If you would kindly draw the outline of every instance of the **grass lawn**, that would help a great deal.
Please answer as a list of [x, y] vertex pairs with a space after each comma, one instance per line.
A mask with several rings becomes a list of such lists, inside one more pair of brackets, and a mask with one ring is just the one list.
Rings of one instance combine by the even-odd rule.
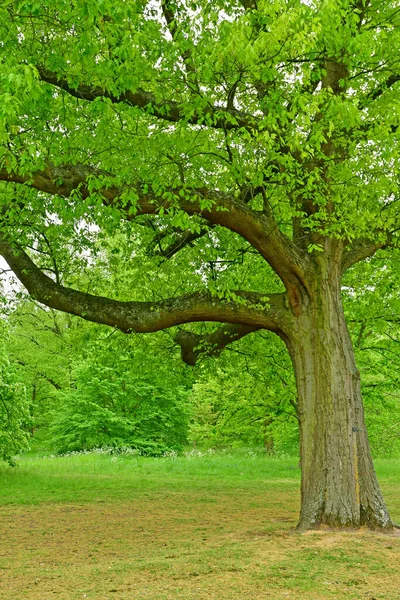
[[[104, 600], [253, 600], [290, 598], [312, 600], [327, 599], [400, 600], [400, 537], [365, 532], [345, 533], [320, 532], [301, 535], [293, 533], [299, 509], [299, 473], [295, 459], [276, 459], [245, 451], [232, 453], [160, 459], [109, 456], [92, 454], [65, 457], [23, 456], [16, 469], [0, 465], [0, 526], [2, 541], [0, 548], [0, 599], [15, 600], [81, 599]], [[376, 461], [379, 477], [393, 519], [400, 523], [400, 459]]]

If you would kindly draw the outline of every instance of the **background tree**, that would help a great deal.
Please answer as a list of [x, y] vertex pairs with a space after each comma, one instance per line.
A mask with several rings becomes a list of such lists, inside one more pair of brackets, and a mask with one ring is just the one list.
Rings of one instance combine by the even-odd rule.
[[190, 397], [192, 408], [192, 418], [190, 430], [190, 441], [201, 446], [241, 446], [264, 447], [264, 451], [269, 454], [279, 454], [283, 452], [297, 455], [299, 448], [296, 391], [292, 367], [284, 345], [274, 336], [263, 331], [250, 337], [245, 337], [217, 359], [203, 360], [196, 374]]
[[[210, 332], [180, 331], [175, 335], [185, 361], [193, 365], [202, 350], [217, 354], [227, 345], [259, 329], [274, 331], [285, 342], [293, 363], [298, 391], [302, 474], [301, 530], [322, 525], [392, 528], [375, 476], [364, 422], [359, 376], [341, 302], [341, 276], [352, 265], [397, 242], [398, 154], [399, 11], [392, 1], [278, 2], [138, 2], [34, 2], [22, 0], [1, 6], [2, 48], [1, 92], [3, 209], [0, 252], [32, 296], [45, 305], [129, 332], [151, 332], [192, 322], [220, 322], [222, 327]], [[135, 269], [130, 270], [132, 295], [113, 293], [107, 298], [76, 289], [76, 277], [61, 277], [53, 260], [64, 248], [80, 267], [88, 267], [97, 250], [93, 240], [106, 234], [135, 240], [135, 247], [121, 258], [134, 261], [137, 246], [150, 247], [160, 269], [156, 297], [142, 297]], [[173, 291], [164, 282], [171, 267], [179, 268], [183, 283]], [[51, 241], [53, 252], [40, 253], [43, 234]]]
[[117, 448], [128, 445], [144, 454], [159, 454], [172, 450], [180, 450], [187, 441], [190, 406], [188, 399], [192, 373], [171, 355], [167, 347], [172, 345], [169, 337], [135, 338], [99, 326], [95, 327], [79, 319], [42, 307], [28, 298], [17, 301], [14, 311], [5, 316], [10, 327], [11, 335], [7, 344], [7, 351], [20, 380], [26, 386], [30, 399], [30, 409], [35, 425], [35, 447], [46, 447], [59, 452], [86, 450], [106, 446]]
[[346, 274], [343, 288], [344, 306], [355, 350], [358, 366], [361, 373], [362, 391], [366, 408], [366, 419], [373, 453], [390, 456], [397, 453], [400, 441], [399, 412], [400, 408], [399, 385], [399, 308], [399, 297], [396, 282], [399, 278], [398, 267], [398, 251], [383, 252], [356, 267]]
[[91, 345], [92, 355], [75, 367], [74, 378], [77, 386], [61, 391], [58, 395], [58, 404], [50, 424], [50, 435], [51, 445], [60, 452], [86, 450], [107, 446], [116, 448], [127, 447], [133, 448], [144, 454], [159, 455], [172, 450], [179, 452], [187, 442], [188, 419], [189, 415], [188, 390], [180, 383], [176, 373], [168, 373], [146, 354], [136, 347], [133, 352], [119, 343]]
[[31, 417], [27, 395], [24, 385], [19, 379], [14, 366], [10, 362], [7, 356], [5, 342], [7, 334], [3, 323], [1, 327], [0, 358], [0, 458], [13, 466], [15, 465], [14, 456], [20, 452], [29, 448], [29, 430], [31, 423]]

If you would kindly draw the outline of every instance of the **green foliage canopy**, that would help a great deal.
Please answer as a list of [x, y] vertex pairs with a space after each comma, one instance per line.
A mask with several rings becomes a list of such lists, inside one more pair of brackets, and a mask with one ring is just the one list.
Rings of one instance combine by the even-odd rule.
[[[173, 450], [180, 451], [187, 441], [187, 431], [189, 411], [187, 392], [177, 379], [173, 382], [157, 360], [137, 351], [123, 353], [121, 346], [114, 344], [110, 347], [104, 339], [103, 344], [91, 345], [92, 355], [79, 363], [73, 376], [75, 383], [74, 387], [58, 392], [58, 406], [54, 412], [50, 427], [50, 435], [51, 445], [59, 452], [87, 450], [107, 446], [116, 448], [127, 447], [133, 448], [144, 454], [156, 455]], [[151, 362], [153, 368], [142, 368], [142, 364]]]

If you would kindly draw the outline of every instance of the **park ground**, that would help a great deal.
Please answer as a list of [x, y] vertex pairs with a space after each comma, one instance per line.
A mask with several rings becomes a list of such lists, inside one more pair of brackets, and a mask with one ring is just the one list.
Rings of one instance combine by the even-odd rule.
[[[57, 457], [28, 454], [20, 458], [17, 468], [0, 466], [0, 600], [78, 600], [230, 600], [327, 599], [400, 600], [400, 536], [367, 532], [314, 532], [301, 535], [294, 533], [299, 507], [299, 471], [294, 457], [271, 458], [254, 451], [211, 453], [192, 452], [183, 457], [153, 458], [92, 454]], [[393, 520], [400, 522], [400, 459], [376, 460], [378, 474]]]

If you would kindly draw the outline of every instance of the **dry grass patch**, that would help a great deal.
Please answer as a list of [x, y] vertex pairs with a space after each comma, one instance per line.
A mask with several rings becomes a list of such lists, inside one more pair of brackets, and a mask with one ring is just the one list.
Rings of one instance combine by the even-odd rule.
[[233, 488], [211, 492], [210, 488], [169, 492], [159, 489], [130, 501], [125, 500], [84, 503], [44, 503], [32, 506], [4, 506], [0, 518], [3, 541], [0, 551], [0, 599], [5, 600], [46, 600], [54, 598], [61, 600], [89, 599], [94, 600], [251, 600], [288, 598], [309, 600], [332, 599], [398, 600], [400, 585], [398, 570], [400, 559], [400, 541], [398, 537], [361, 532], [350, 534], [325, 532], [300, 535], [291, 533], [296, 521], [299, 500], [297, 486], [277, 484], [275, 489]]

